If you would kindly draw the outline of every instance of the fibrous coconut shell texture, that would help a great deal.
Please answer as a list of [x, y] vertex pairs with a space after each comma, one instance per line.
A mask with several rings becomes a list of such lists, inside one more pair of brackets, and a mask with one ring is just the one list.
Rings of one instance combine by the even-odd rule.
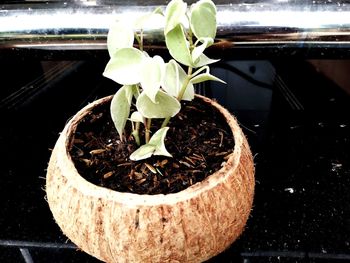
[[141, 195], [129, 193], [121, 193], [97, 186], [87, 181], [79, 175], [68, 153], [69, 138], [74, 132], [78, 123], [96, 104], [108, 101], [112, 97], [107, 97], [90, 104], [76, 114], [67, 124], [60, 136], [55, 146], [48, 166], [46, 188], [48, 203], [55, 219], [65, 235], [84, 251], [103, 261], [110, 262], [201, 262], [207, 260], [223, 251], [231, 245], [243, 231], [252, 207], [254, 191], [254, 165], [252, 155], [246, 139], [235, 118], [225, 109], [215, 102], [205, 97], [201, 97], [206, 103], [210, 103], [223, 114], [231, 128], [235, 143], [234, 152], [221, 169], [208, 177], [203, 181], [177, 193], [165, 195]]

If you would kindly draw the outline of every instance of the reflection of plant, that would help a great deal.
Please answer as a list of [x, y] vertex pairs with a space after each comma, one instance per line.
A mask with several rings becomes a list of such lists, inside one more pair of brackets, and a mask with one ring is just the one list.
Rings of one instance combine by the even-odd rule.
[[[129, 119], [132, 125], [132, 134], [140, 147], [130, 155], [131, 160], [140, 160], [155, 155], [171, 156], [165, 147], [164, 140], [168, 129], [167, 125], [171, 117], [175, 116], [180, 110], [182, 100], [189, 101], [194, 100], [194, 84], [209, 80], [222, 81], [210, 74], [208, 65], [217, 61], [208, 58], [203, 52], [208, 47], [213, 44], [216, 33], [216, 5], [210, 0], [201, 0], [191, 6], [188, 11], [186, 3], [181, 0], [172, 0], [166, 7], [164, 15], [159, 7], [152, 13], [137, 20], [132, 27], [126, 23], [118, 22], [113, 25], [108, 34], [108, 50], [111, 58], [107, 65], [103, 75], [123, 85], [114, 96], [111, 103], [111, 116], [122, 141], [125, 125]], [[143, 49], [143, 28], [151, 21], [156, 21], [164, 26], [164, 35], [167, 48], [173, 58], [167, 63], [159, 56], [150, 57]], [[164, 119], [161, 128], [150, 137], [150, 130], [152, 119]], [[142, 146], [139, 133], [141, 125], [144, 125], [145, 142]], [[134, 98], [136, 102], [136, 110], [130, 115], [130, 109]], [[178, 62], [188, 67], [187, 74]], [[135, 38], [138, 43], [139, 50], [133, 46]]]

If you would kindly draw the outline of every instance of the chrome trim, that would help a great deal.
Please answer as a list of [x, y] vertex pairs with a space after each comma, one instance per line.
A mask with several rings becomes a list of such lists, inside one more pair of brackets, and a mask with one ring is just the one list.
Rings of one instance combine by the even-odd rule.
[[[318, 4], [318, 1], [307, 1], [303, 4], [293, 4], [285, 0], [275, 0], [273, 1], [263, 1], [253, 4], [223, 4], [219, 0], [218, 11], [218, 32], [217, 37], [218, 43], [213, 47], [222, 50], [232, 49], [234, 47], [256, 47], [283, 48], [287, 47], [298, 48], [326, 47], [348, 49], [350, 45], [350, 1], [337, 1], [339, 4]], [[24, 49], [63, 50], [97, 50], [106, 49], [106, 35], [109, 26], [114, 19], [130, 19], [149, 12], [156, 7], [152, 4], [147, 6], [107, 5], [108, 1], [93, 1], [75, 1], [73, 5], [64, 4], [58, 5], [43, 4], [37, 5], [14, 5], [0, 6], [0, 50], [17, 48]], [[154, 49], [165, 47], [161, 34], [161, 29], [155, 25], [147, 30], [145, 38]]]

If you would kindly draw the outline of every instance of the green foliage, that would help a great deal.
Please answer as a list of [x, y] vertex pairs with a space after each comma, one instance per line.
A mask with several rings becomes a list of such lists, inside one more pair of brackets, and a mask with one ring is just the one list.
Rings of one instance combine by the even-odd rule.
[[142, 16], [136, 20], [134, 27], [136, 29], [143, 29], [148, 28], [151, 24], [163, 25], [164, 27], [165, 21], [164, 15], [161, 8], [159, 7], [158, 6], [152, 13]]
[[163, 91], [159, 91], [157, 94], [154, 102], [149, 98], [145, 92], [140, 95], [136, 102], [136, 107], [139, 112], [146, 118], [163, 118], [172, 117], [176, 115], [180, 111], [181, 107], [180, 103], [177, 99]]
[[132, 47], [134, 42], [134, 33], [133, 28], [126, 24], [121, 23], [119, 22], [115, 22], [110, 28], [108, 33], [107, 40], [107, 45], [110, 57], [113, 57], [116, 51], [121, 48]]
[[166, 150], [164, 140], [165, 142], [165, 137], [169, 127], [166, 127], [159, 129], [151, 138], [149, 142], [143, 145], [130, 155], [130, 159], [135, 161], [145, 159], [150, 157], [153, 155], [161, 155], [165, 156], [172, 157], [170, 153]]
[[120, 137], [123, 138], [122, 136], [128, 117], [129, 117], [132, 97], [132, 86], [122, 86], [113, 97], [110, 107], [111, 116], [115, 126], [118, 132]]
[[164, 34], [166, 35], [174, 29], [185, 20], [187, 8], [187, 4], [185, 3], [181, 0], [172, 0], [168, 5], [166, 8], [165, 15], [166, 22], [164, 30]]
[[[210, 74], [210, 70], [208, 66], [204, 66], [195, 72], [192, 76], [193, 76], [190, 83], [195, 84], [210, 80], [215, 81], [217, 81], [225, 84], [225, 82], [218, 78]], [[205, 73], [200, 73], [204, 71], [205, 69]]]
[[129, 119], [130, 121], [135, 122], [143, 123], [144, 120], [142, 114], [137, 111], [136, 111], [132, 113]]
[[152, 102], [156, 103], [155, 98], [160, 88], [165, 68], [163, 59], [159, 56], [156, 56], [152, 58], [148, 57], [144, 58], [144, 59], [141, 72], [141, 79], [140, 83], [142, 87], [145, 94], [150, 98]]
[[132, 47], [128, 48], [123, 48], [116, 50], [107, 65], [103, 74], [104, 76], [109, 78], [120, 84], [125, 85], [131, 85], [140, 83], [141, 79], [141, 73], [143, 62], [145, 57], [143, 53], [139, 50], [135, 48]]
[[190, 45], [187, 39], [186, 38], [183, 28], [181, 24], [179, 24], [173, 29], [168, 33], [165, 36], [166, 44], [169, 51], [172, 57], [181, 63], [187, 66], [194, 66], [192, 62], [190, 50]]
[[190, 24], [192, 32], [193, 32], [197, 39], [207, 38], [214, 39], [216, 34], [216, 8], [214, 4], [211, 0], [200, 0], [192, 6], [190, 14], [190, 18], [191, 22]]
[[[188, 77], [186, 73], [180, 65], [174, 60], [170, 60], [167, 64], [165, 70], [165, 74], [163, 82], [163, 88], [167, 93], [176, 98], [178, 98], [180, 94], [181, 89], [185, 84], [187, 78], [188, 80]], [[194, 87], [192, 83], [188, 82], [185, 92], [181, 100], [185, 100], [189, 101], [193, 100], [194, 96]]]
[[[106, 66], [103, 75], [123, 85], [114, 96], [111, 103], [111, 113], [113, 121], [121, 139], [123, 140], [123, 133], [128, 120], [132, 123], [132, 133], [137, 144], [140, 145], [139, 130], [143, 122], [145, 138], [144, 143], [130, 156], [130, 160], [140, 160], [148, 158], [153, 155], [162, 155], [172, 157], [165, 147], [165, 140], [168, 129], [167, 125], [170, 119], [176, 115], [181, 109], [180, 101], [185, 100], [190, 101], [194, 99], [194, 84], [209, 80], [222, 81], [211, 74], [208, 65], [217, 61], [209, 58], [204, 54], [205, 50], [214, 43], [216, 32], [216, 8], [212, 0], [200, 0], [188, 9], [186, 3], [181, 0], [173, 0], [167, 5], [164, 14], [162, 8], [158, 8], [153, 12], [137, 19], [132, 26], [128, 23], [116, 22], [112, 25], [108, 34], [107, 43], [110, 60]], [[143, 33], [152, 22], [164, 26], [164, 35], [166, 46], [173, 59], [166, 63], [160, 56], [150, 57], [143, 49]], [[152, 127], [151, 119], [164, 119], [162, 127], [150, 137]], [[134, 104], [137, 110], [130, 115], [130, 108]], [[135, 39], [139, 48], [133, 47]], [[187, 66], [187, 74], [183, 67]], [[198, 69], [193, 73], [193, 69]]]
[[201, 42], [201, 45], [195, 47], [192, 52], [192, 60], [195, 64], [199, 62], [201, 56], [206, 48], [213, 44], [213, 40], [212, 38], [204, 37], [199, 39], [198, 38], [198, 42]]

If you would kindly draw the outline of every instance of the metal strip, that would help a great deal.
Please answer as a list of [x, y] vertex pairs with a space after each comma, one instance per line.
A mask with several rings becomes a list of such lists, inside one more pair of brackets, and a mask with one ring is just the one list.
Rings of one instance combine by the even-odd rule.
[[71, 243], [63, 244], [63, 243], [43, 242], [20, 241], [18, 240], [0, 240], [0, 246], [7, 247], [16, 247], [26, 249], [38, 248], [51, 249], [77, 249], [76, 245], [75, 245]]
[[[213, 47], [220, 50], [232, 49], [236, 47], [247, 47], [266, 46], [270, 48], [323, 48], [321, 47], [350, 49], [350, 6], [349, 1], [339, 1], [335, 4], [321, 4], [316, 1], [301, 1], [297, 4], [287, 1], [280, 0], [278, 1], [257, 1], [253, 4], [236, 3], [232, 4], [225, 4], [225, 1], [218, 1], [218, 25], [217, 44]], [[157, 3], [156, 1], [147, 1], [145, 5], [126, 5], [121, 2], [111, 4], [107, 1], [75, 1], [73, 5], [62, 4], [30, 5], [6, 5], [0, 7], [0, 49], [11, 49], [15, 48], [26, 49], [71, 50], [96, 50], [105, 49], [106, 34], [109, 26], [114, 19], [131, 19], [147, 13], [154, 9]], [[159, 25], [154, 25], [146, 29], [145, 40], [151, 44], [153, 49], [162, 49], [164, 45]]]
[[20, 248], [20, 252], [25, 262], [26, 263], [34, 263], [34, 262], [28, 249], [24, 248]]

